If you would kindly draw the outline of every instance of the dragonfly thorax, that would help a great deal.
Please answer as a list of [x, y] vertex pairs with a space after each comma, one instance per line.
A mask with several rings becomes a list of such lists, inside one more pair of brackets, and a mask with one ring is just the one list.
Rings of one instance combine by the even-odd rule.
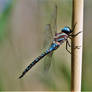
[[58, 33], [57, 33], [54, 39], [54, 42], [58, 44], [59, 45], [61, 45], [68, 37], [68, 35], [66, 33], [62, 32]]

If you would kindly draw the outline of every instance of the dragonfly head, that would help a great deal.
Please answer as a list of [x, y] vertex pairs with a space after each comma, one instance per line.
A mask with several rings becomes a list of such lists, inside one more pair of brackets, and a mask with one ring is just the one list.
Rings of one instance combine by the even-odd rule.
[[63, 27], [65, 28], [61, 29], [61, 31], [67, 34], [70, 34], [72, 32], [70, 28], [68, 27]]

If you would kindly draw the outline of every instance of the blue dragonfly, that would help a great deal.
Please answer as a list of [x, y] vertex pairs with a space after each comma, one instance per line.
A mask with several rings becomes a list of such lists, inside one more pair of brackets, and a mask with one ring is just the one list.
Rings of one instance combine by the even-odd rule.
[[[71, 28], [70, 30], [70, 27], [66, 26], [63, 28], [61, 30], [58, 34], [57, 31], [57, 6], [55, 6], [55, 9], [53, 15], [52, 14], [53, 18], [52, 16], [53, 19], [51, 23], [52, 24], [47, 24], [46, 27], [46, 31], [50, 32], [49, 33], [48, 37], [49, 36], [47, 39], [49, 41], [46, 41], [50, 43], [50, 44], [49, 48], [39, 56], [28, 66], [27, 67], [22, 73], [19, 77], [20, 78], [22, 78], [33, 66], [43, 58], [44, 58], [45, 56], [52, 57], [54, 51], [58, 49], [60, 46], [61, 45], [65, 42], [66, 42], [66, 49], [70, 54], [72, 53], [68, 50], [68, 46], [71, 47], [70, 42], [69, 44], [68, 38], [72, 39], [70, 38], [77, 36], [80, 32], [74, 35], [73, 36], [73, 31], [75, 27], [77, 25], [75, 24], [72, 30]], [[47, 65], [50, 66], [51, 61], [50, 61], [46, 63], [50, 63]]]

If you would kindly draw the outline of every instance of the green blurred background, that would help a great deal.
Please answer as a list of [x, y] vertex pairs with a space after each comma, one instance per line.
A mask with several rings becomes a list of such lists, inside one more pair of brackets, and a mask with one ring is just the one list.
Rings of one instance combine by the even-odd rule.
[[[43, 53], [43, 48], [44, 38], [46, 37], [45, 28], [46, 24], [50, 23], [50, 21], [54, 19], [51, 16], [55, 7], [55, 3], [56, 5], [57, 3], [58, 9], [57, 28], [59, 33], [61, 27], [68, 26], [72, 27], [71, 26], [72, 16], [72, 0], [0, 0], [0, 91], [51, 91], [70, 91], [71, 77], [71, 56], [65, 49], [65, 44], [62, 45], [58, 50], [54, 52], [54, 54], [52, 58], [52, 62], [51, 67], [49, 71], [45, 73], [43, 70], [44, 63], [44, 59], [42, 60], [29, 71], [24, 78], [19, 80], [18, 77], [28, 64], [34, 60], [34, 58], [41, 54], [42, 51]], [[92, 51], [91, 44], [92, 46], [91, 39], [92, 39], [91, 34], [91, 28], [92, 20], [91, 22], [92, 11], [91, 13], [92, 5], [92, 1], [90, 0], [85, 0], [84, 13], [84, 38], [83, 59], [82, 90], [85, 91], [91, 91], [92, 89], [92, 82], [91, 78], [92, 74], [91, 70], [92, 64], [91, 59]]]

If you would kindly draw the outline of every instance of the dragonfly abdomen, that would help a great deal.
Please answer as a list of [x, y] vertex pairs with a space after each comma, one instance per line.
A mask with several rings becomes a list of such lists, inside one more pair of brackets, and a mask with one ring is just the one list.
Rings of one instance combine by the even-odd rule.
[[38, 57], [27, 67], [19, 78], [21, 78], [33, 67], [39, 60], [40, 62], [40, 58], [41, 59], [48, 53], [45, 52], [43, 53]]
[[43, 53], [39, 56], [27, 67], [19, 78], [22, 78], [33, 66], [45, 56], [51, 52], [55, 50], [60, 46], [55, 43], [54, 42], [48, 50], [45, 50], [47, 51]]

